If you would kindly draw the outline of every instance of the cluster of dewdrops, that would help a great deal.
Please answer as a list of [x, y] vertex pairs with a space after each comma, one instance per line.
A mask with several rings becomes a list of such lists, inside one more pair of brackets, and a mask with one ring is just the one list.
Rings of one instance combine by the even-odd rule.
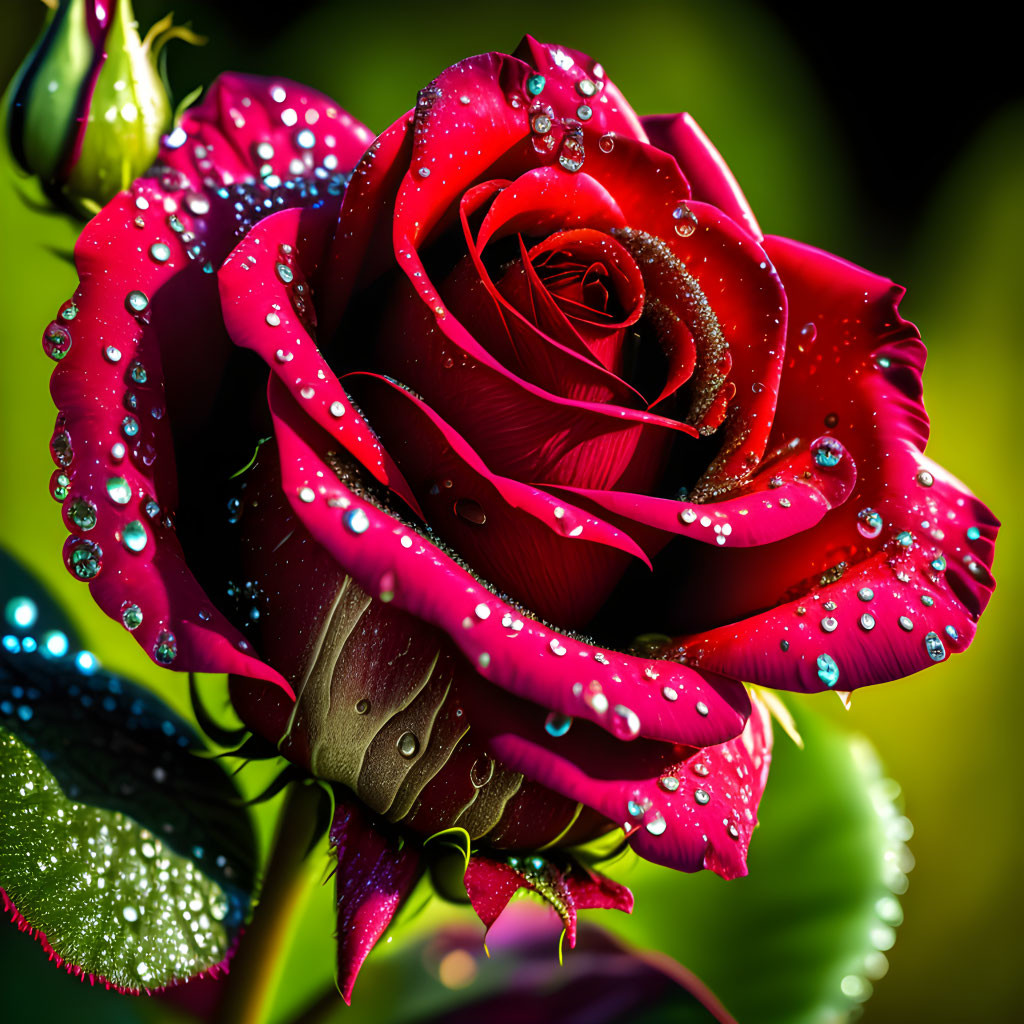
[[[31, 695], [15, 685], [0, 703], [0, 876], [8, 896], [28, 925], [42, 933], [60, 959], [121, 989], [134, 990], [158, 987], [193, 976], [224, 960], [230, 943], [228, 898], [218, 884], [127, 815], [70, 800], [46, 765], [13, 733], [4, 728], [4, 718], [26, 722], [32, 718]], [[12, 632], [3, 637], [4, 648], [13, 652], [15, 644], [26, 654], [40, 649], [57, 658], [68, 652], [67, 636], [53, 630], [38, 640]], [[32, 627], [38, 616], [37, 606], [27, 597], [10, 599], [4, 608], [8, 627], [20, 631]], [[81, 651], [75, 658], [87, 668], [95, 666], [95, 657]]]

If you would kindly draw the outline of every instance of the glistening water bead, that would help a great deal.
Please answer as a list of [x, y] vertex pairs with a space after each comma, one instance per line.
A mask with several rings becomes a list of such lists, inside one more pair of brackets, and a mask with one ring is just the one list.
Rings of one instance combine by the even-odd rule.
[[835, 686], [839, 678], [839, 669], [834, 659], [829, 654], [825, 653], [818, 656], [816, 660], [818, 678], [827, 686], [831, 688]]
[[929, 632], [924, 639], [925, 648], [928, 655], [934, 662], [940, 662], [944, 660], [946, 656], [946, 652], [943, 642], [936, 632]]
[[567, 734], [571, 727], [573, 721], [572, 717], [558, 712], [550, 712], [545, 719], [545, 731], [551, 736], [557, 738], [561, 737]]

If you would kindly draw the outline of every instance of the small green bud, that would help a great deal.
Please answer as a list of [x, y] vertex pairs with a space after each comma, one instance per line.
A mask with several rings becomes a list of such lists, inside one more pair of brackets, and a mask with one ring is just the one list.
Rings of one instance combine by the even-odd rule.
[[185, 28], [172, 26], [170, 15], [154, 25], [144, 40], [140, 38], [130, 0], [60, 0], [53, 10], [39, 40], [21, 66], [5, 98], [6, 135], [12, 154], [25, 172], [38, 177], [51, 201], [80, 213], [92, 213], [152, 165], [162, 137], [172, 126], [173, 108], [157, 65], [161, 47], [172, 37], [198, 43], [204, 41]]

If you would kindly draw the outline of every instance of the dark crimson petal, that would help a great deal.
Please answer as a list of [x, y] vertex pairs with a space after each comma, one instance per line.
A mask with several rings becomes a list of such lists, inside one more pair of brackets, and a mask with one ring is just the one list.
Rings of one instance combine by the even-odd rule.
[[337, 229], [329, 249], [325, 278], [331, 279], [332, 287], [326, 290], [318, 302], [325, 338], [335, 336], [350, 297], [374, 281], [394, 264], [393, 227], [395, 197], [408, 165], [413, 140], [408, 114], [388, 128], [369, 148], [354, 170], [342, 206]]
[[[288, 686], [278, 673], [249, 654], [247, 642], [216, 609], [190, 572], [172, 526], [179, 497], [163, 372], [172, 349], [165, 333], [165, 290], [188, 265], [184, 242], [164, 226], [166, 211], [179, 209], [177, 201], [143, 179], [133, 194], [121, 193], [87, 225], [75, 249], [81, 285], [55, 325], [72, 338], [71, 349], [54, 371], [50, 388], [75, 455], [67, 472], [72, 481], [64, 515], [72, 536], [65, 545], [65, 557], [78, 578], [89, 580], [92, 596], [108, 615], [122, 622], [131, 608], [134, 637], [152, 658], [180, 669], [207, 672], [236, 672]], [[201, 293], [192, 314], [202, 317], [207, 308]], [[205, 338], [202, 319], [193, 337]], [[178, 338], [175, 313], [167, 313]]]
[[[512, 478], [642, 490], [649, 488], [659, 475], [673, 433], [696, 434], [692, 427], [644, 410], [559, 397], [507, 372], [449, 313], [435, 321], [436, 312], [422, 302], [409, 283], [405, 282], [389, 298], [374, 358], [377, 370], [392, 376], [419, 394], [462, 435], [473, 437], [476, 450], [492, 470]], [[416, 346], [407, 343], [408, 338], [417, 338]]]
[[590, 719], [617, 737], [643, 736], [700, 745], [737, 735], [750, 710], [744, 689], [677, 664], [603, 651], [543, 625], [498, 597], [434, 544], [350, 491], [317, 453], [324, 440], [277, 379], [272, 377], [268, 394], [280, 452], [283, 491], [309, 532], [368, 593], [380, 593], [382, 578], [387, 577], [394, 605], [446, 631], [480, 674], [501, 687], [555, 711]]
[[200, 104], [183, 112], [178, 128], [165, 139], [158, 163], [185, 173], [195, 189], [213, 189], [232, 184], [276, 177], [279, 182], [298, 177], [313, 177], [315, 167], [346, 173], [354, 168], [373, 139], [373, 133], [322, 93], [290, 80], [232, 73], [221, 74], [212, 84]]
[[621, 822], [635, 851], [647, 860], [689, 872], [708, 868], [728, 879], [746, 874], [746, 852], [756, 822], [756, 810], [766, 784], [771, 757], [772, 733], [768, 712], [755, 697], [749, 721], [742, 735], [729, 742], [686, 753], [682, 760], [665, 768], [657, 777], [639, 780], [610, 777], [602, 764], [578, 746], [571, 760], [559, 749], [560, 739], [533, 740], [515, 728], [491, 737], [490, 746], [503, 762], [526, 773], [551, 789], [587, 804], [616, 822]]
[[431, 527], [483, 577], [512, 594], [543, 617], [558, 621], [565, 628], [580, 627], [592, 618], [624, 571], [632, 555], [651, 565], [630, 535], [537, 487], [492, 473], [469, 443], [421, 400], [382, 377], [366, 374], [348, 376], [371, 420], [380, 425], [383, 441], [406, 475]]
[[337, 219], [338, 201], [328, 201], [314, 209], [281, 211], [264, 219], [248, 233], [220, 268], [219, 278], [225, 326], [235, 343], [256, 352], [304, 409], [306, 414], [351, 454], [378, 480], [400, 495], [415, 510], [415, 498], [396, 467], [346, 393], [317, 346], [313, 288], [326, 242]]
[[647, 116], [640, 119], [652, 144], [675, 157], [692, 190], [694, 199], [715, 206], [741, 226], [758, 242], [763, 241], [763, 235], [746, 198], [724, 159], [690, 114], [689, 113]]
[[[557, 118], [576, 118], [583, 101], [578, 87], [589, 75], [570, 52], [529, 41], [532, 60], [543, 60], [548, 53], [542, 93], [536, 98], [529, 90], [528, 81], [536, 72], [524, 61], [496, 52], [468, 58], [444, 71], [420, 93], [414, 113], [413, 146], [409, 169], [399, 192], [395, 208], [395, 245], [400, 258], [404, 245], [420, 246], [464, 190], [531, 135], [531, 110], [537, 101], [552, 109]], [[586, 101], [592, 116], [586, 120], [586, 132], [595, 147], [599, 136], [609, 134], [646, 141], [639, 120], [617, 90], [605, 83]], [[552, 158], [525, 149], [517, 155], [518, 173]]]
[[339, 794], [329, 839], [338, 861], [335, 877], [337, 914], [338, 966], [337, 986], [346, 1004], [350, 1004], [353, 987], [360, 969], [368, 954], [387, 928], [396, 912], [412, 890], [422, 870], [420, 849], [416, 844], [402, 842], [398, 836], [387, 833], [381, 823], [373, 820], [355, 800], [343, 800]]
[[[794, 689], [852, 688], [903, 676], [966, 647], [994, 586], [989, 572], [998, 521], [965, 487], [922, 454], [928, 426], [920, 395], [924, 352], [916, 327], [901, 318], [896, 307], [904, 291], [887, 280], [818, 250], [788, 240], [771, 238], [765, 242], [786, 282], [792, 312], [787, 364], [776, 420], [774, 441], [805, 435], [826, 423], [855, 459], [860, 473], [854, 495], [809, 532], [769, 548], [735, 553], [715, 569], [698, 556], [693, 570], [708, 582], [704, 592], [706, 621], [736, 623], [681, 638], [672, 650], [697, 654], [701, 663], [738, 678]], [[716, 581], [743, 578], [742, 594]], [[866, 588], [873, 595], [863, 602], [856, 595]], [[775, 610], [747, 618], [766, 606]]]
[[[748, 547], [769, 544], [804, 532], [819, 523], [829, 511], [844, 503], [853, 491], [858, 474], [852, 458], [845, 454], [834, 466], [820, 467], [812, 455], [827, 440], [821, 437], [808, 446], [789, 445], [775, 458], [770, 458], [739, 496], [701, 504], [622, 491], [586, 489], [562, 486], [556, 489], [582, 500], [583, 505], [597, 509], [614, 523], [622, 523], [652, 558], [676, 534], [715, 547]], [[829, 448], [830, 458], [843, 449]]]
[[545, 89], [542, 94], [547, 102], [556, 105], [549, 88], [553, 88], [559, 109], [570, 108], [583, 97], [585, 101], [590, 90], [584, 83], [592, 82], [603, 105], [608, 108], [607, 121], [600, 124], [603, 130], [644, 141], [646, 137], [642, 120], [636, 114], [617, 86], [608, 78], [602, 65], [580, 51], [552, 44], [541, 43], [530, 35], [526, 35], [513, 54], [545, 76]]
[[540, 856], [509, 858], [505, 861], [498, 861], [477, 853], [469, 859], [464, 878], [467, 892], [474, 909], [488, 930], [501, 914], [512, 897], [521, 888], [536, 892], [554, 909], [562, 921], [569, 947], [576, 947], [577, 909], [616, 909], [629, 914], [633, 907], [632, 893], [625, 887], [600, 874], [589, 872], [576, 863], [571, 863], [564, 869]]
[[[912, 459], [903, 454], [894, 458], [905, 466], [911, 479], [916, 466], [933, 481], [926, 494], [902, 509], [908, 529], [889, 537], [886, 546], [853, 565], [836, 583], [822, 579], [812, 592], [760, 615], [687, 638], [662, 653], [686, 656], [687, 663], [751, 682], [793, 690], [818, 691], [831, 688], [845, 691], [906, 676], [967, 648], [973, 638], [978, 619], [994, 585], [987, 568], [998, 523], [961, 483], [922, 455]], [[967, 529], [979, 531], [973, 544]]]

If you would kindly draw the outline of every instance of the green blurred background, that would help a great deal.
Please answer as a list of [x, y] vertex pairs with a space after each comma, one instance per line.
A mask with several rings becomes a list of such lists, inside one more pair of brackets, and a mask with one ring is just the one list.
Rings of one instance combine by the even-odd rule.
[[[1022, 551], [1016, 516], [1019, 460], [1012, 458], [1019, 371], [1014, 364], [1024, 312], [1018, 252], [1024, 232], [1024, 99], [1010, 34], [980, 4], [945, 24], [934, 24], [909, 5], [848, 11], [840, 24], [811, 4], [596, 3], [558, 7], [526, 0], [513, 4], [273, 4], [193, 3], [175, 3], [176, 16], [211, 38], [203, 50], [171, 43], [169, 68], [177, 99], [226, 68], [293, 77], [326, 91], [378, 132], [412, 104], [417, 90], [445, 66], [473, 52], [513, 48], [524, 31], [585, 50], [600, 60], [640, 113], [690, 110], [730, 162], [765, 230], [813, 242], [910, 286], [902, 311], [920, 326], [930, 350], [924, 394], [934, 424], [929, 454], [968, 482], [1005, 522], [994, 570], [1000, 586], [970, 653], [909, 680], [858, 692], [848, 712], [831, 695], [812, 700], [817, 709], [870, 737], [903, 792], [916, 832], [911, 847], [917, 860], [888, 974], [865, 1009], [868, 1022], [1013, 1020], [1019, 985], [1021, 887], [1018, 866], [1022, 834], [1016, 743], [1022, 699], [1015, 666]], [[47, 494], [53, 411], [47, 388], [50, 365], [40, 350], [40, 331], [75, 286], [67, 256], [75, 230], [61, 218], [30, 211], [18, 197], [23, 189], [4, 160], [0, 177], [0, 347], [0, 541], [47, 581], [106, 666], [152, 682], [162, 678], [62, 567], [59, 509]], [[43, 983], [62, 1013], [83, 1012], [89, 1020], [138, 1020], [130, 1001], [95, 1000], [57, 971], [35, 975], [27, 937], [3, 935], [0, 975], [18, 991]], [[41, 26], [44, 10], [36, 0], [4, 0], [5, 30], [0, 37], [0, 80], [8, 80]], [[291, 959], [289, 983], [301, 988], [331, 976], [329, 900], [321, 899], [302, 949]], [[674, 927], [686, 929], [686, 884], [705, 884], [681, 878], [679, 907], [638, 906], [637, 915], [671, 913]], [[137, 0], [142, 30], [167, 11], [165, 3]], [[773, 826], [768, 798], [754, 848]], [[183, 687], [163, 687], [180, 707]], [[776, 911], [781, 922], [792, 910], [782, 897]]]

